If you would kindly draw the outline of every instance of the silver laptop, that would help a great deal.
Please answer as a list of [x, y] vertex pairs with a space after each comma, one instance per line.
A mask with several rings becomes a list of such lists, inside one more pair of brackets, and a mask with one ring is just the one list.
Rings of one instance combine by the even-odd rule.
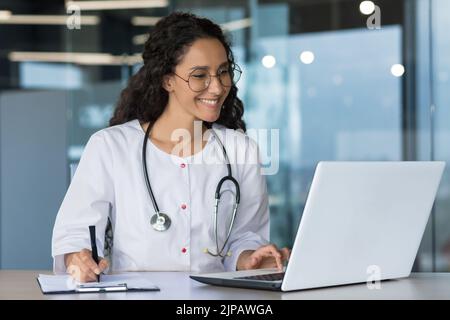
[[444, 168], [446, 162], [320, 162], [317, 166], [289, 261], [282, 273], [274, 269], [265, 269], [192, 275], [192, 279], [208, 284], [237, 287], [289, 291], [407, 277], [409, 277], [430, 214]]

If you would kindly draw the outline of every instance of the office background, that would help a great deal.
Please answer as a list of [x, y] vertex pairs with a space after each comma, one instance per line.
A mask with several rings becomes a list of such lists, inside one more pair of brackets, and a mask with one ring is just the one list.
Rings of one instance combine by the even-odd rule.
[[[450, 9], [449, 0], [381, 0], [365, 2], [353, 0], [249, 0], [127, 1], [123, 9], [108, 9], [109, 0], [89, 9], [89, 1], [76, 1], [71, 5], [62, 1], [0, 0], [0, 269], [51, 269], [51, 233], [55, 217], [69, 183], [69, 164], [78, 161], [84, 146], [91, 134], [107, 125], [120, 92], [130, 75], [138, 70], [146, 33], [159, 18], [175, 10], [189, 11], [209, 18], [222, 25], [232, 38], [235, 56], [244, 73], [238, 85], [240, 97], [245, 103], [245, 118], [248, 128], [280, 128], [280, 155], [271, 155], [279, 164], [278, 174], [267, 176], [270, 195], [272, 241], [281, 246], [292, 244], [316, 164], [322, 160], [448, 160], [450, 156]], [[447, 168], [414, 266], [415, 271], [450, 271], [450, 176]]]

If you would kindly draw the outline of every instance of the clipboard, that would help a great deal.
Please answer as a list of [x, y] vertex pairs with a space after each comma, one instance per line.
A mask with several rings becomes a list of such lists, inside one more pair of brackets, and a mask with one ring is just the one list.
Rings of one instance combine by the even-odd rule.
[[159, 287], [156, 286], [147, 279], [138, 275], [131, 276], [128, 274], [119, 275], [102, 276], [109, 280], [104, 282], [82, 283], [75, 283], [73, 279], [68, 275], [41, 275], [36, 279], [43, 295], [52, 294], [71, 294], [94, 293], [132, 292], [153, 291], [160, 291]]
[[78, 293], [83, 293], [104, 292], [121, 292], [128, 291], [127, 285], [124, 283], [115, 285], [99, 286], [94, 286], [87, 284], [81, 284], [75, 288], [75, 292]]

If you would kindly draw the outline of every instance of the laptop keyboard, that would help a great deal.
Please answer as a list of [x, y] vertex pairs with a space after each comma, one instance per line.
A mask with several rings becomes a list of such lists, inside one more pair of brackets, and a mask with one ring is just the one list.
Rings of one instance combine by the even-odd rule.
[[278, 281], [282, 280], [285, 274], [284, 272], [280, 272], [282, 273], [277, 273], [258, 275], [253, 276], [235, 277], [234, 279], [256, 280], [265, 281]]

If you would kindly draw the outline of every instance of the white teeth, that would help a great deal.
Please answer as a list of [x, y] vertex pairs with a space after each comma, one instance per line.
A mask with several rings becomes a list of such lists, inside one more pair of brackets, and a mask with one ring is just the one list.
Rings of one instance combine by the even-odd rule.
[[205, 103], [213, 105], [217, 104], [218, 100], [214, 100], [202, 99], [198, 99], [201, 101]]

